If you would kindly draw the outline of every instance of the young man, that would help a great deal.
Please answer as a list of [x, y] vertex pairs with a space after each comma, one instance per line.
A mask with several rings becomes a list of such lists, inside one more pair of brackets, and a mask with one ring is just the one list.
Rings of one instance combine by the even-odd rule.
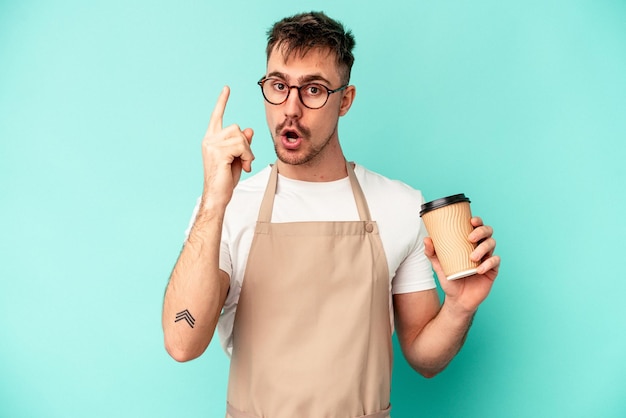
[[[234, 125], [224, 128], [221, 122], [230, 91], [225, 87], [214, 109], [202, 146], [205, 186], [188, 236], [166, 290], [162, 319], [167, 350], [177, 361], [188, 361], [204, 353], [218, 325], [223, 346], [231, 356], [227, 417], [291, 418], [296, 417], [389, 417], [393, 319], [402, 350], [411, 366], [428, 378], [444, 369], [461, 347], [479, 304], [486, 298], [497, 275], [500, 259], [492, 254], [495, 248], [492, 229], [473, 217], [470, 240], [479, 244], [472, 257], [481, 263], [475, 276], [447, 282], [419, 216], [422, 193], [396, 181], [390, 180], [345, 160], [338, 138], [338, 119], [348, 112], [355, 98], [355, 87], [349, 84], [354, 38], [341, 24], [320, 13], [305, 13], [277, 22], [269, 33], [266, 74], [259, 82], [264, 98], [267, 119], [278, 161], [240, 184], [241, 170], [250, 171], [254, 157], [250, 147], [254, 131]], [[435, 269], [446, 297], [441, 306], [431, 269]]]

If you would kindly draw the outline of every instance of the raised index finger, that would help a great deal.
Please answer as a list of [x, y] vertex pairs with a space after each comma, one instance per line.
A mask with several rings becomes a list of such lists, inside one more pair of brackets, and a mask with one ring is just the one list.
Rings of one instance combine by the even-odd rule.
[[208, 133], [216, 133], [222, 130], [222, 125], [223, 117], [226, 106], [229, 96], [230, 90], [228, 86], [225, 86], [222, 91], [218, 99], [214, 109], [211, 115], [208, 128]]

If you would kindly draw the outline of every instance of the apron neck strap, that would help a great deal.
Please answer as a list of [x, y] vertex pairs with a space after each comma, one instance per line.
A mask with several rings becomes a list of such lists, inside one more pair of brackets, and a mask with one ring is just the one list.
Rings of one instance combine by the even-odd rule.
[[[258, 220], [260, 222], [271, 222], [271, 218], [274, 200], [276, 192], [278, 177], [278, 172], [277, 163], [273, 163], [269, 179], [261, 205]], [[371, 221], [371, 217], [368, 205], [353, 168], [351, 164], [346, 161], [346, 168], [358, 211], [360, 220], [363, 221]]]

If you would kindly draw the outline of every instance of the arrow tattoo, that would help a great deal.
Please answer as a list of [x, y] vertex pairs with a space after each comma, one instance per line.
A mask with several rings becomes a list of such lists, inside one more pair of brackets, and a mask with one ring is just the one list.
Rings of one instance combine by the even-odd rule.
[[176, 314], [176, 317], [175, 322], [178, 322], [182, 320], [185, 320], [191, 328], [194, 328], [195, 320], [188, 310], [184, 310]]

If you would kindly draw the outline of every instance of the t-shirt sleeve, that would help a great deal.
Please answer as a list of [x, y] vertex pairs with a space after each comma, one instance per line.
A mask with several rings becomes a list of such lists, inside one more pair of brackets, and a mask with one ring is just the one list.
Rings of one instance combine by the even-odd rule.
[[423, 222], [420, 222], [420, 226], [417, 238], [412, 249], [397, 269], [396, 274], [392, 282], [392, 293], [397, 294], [408, 293], [433, 289], [436, 285], [430, 261], [426, 256], [424, 252], [424, 245], [423, 241], [427, 234]]

